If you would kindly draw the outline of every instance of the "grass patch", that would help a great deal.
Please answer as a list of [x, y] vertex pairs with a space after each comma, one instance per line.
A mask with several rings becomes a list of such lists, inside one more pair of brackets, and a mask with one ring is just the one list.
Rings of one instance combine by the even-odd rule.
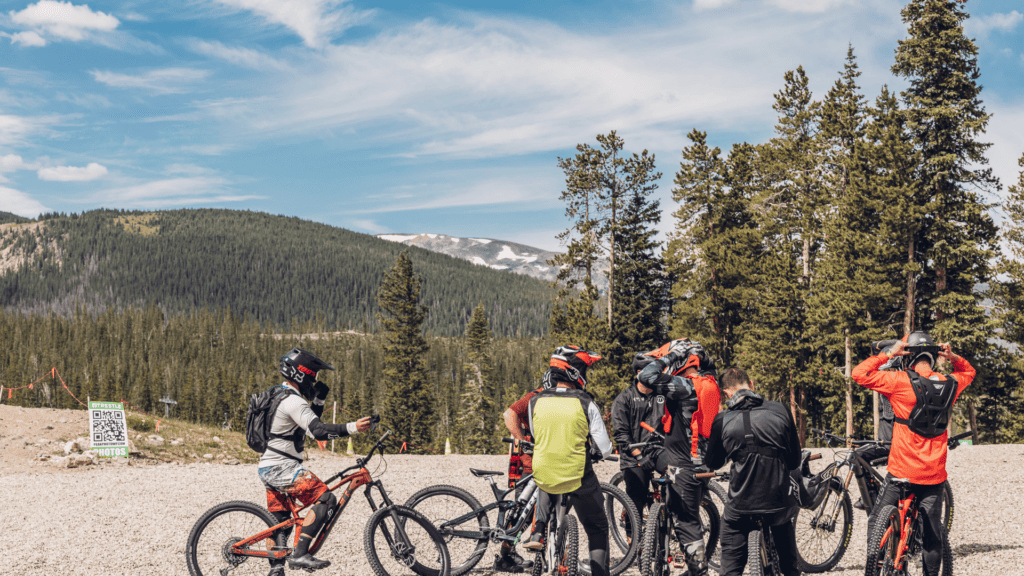
[[[219, 462], [224, 460], [216, 457], [223, 453], [226, 459], [234, 459], [243, 464], [255, 464], [259, 459], [260, 455], [251, 450], [245, 442], [244, 433], [221, 429], [217, 426], [206, 426], [174, 419], [161, 419], [158, 430], [149, 431], [136, 430], [131, 424], [134, 418], [144, 419], [135, 415], [128, 416], [129, 427], [137, 431], [129, 435], [144, 457], [164, 462], [178, 462], [187, 463], [200, 461], [207, 462], [212, 460], [203, 458], [203, 454], [213, 454], [213, 462]], [[165, 439], [163, 445], [151, 445], [146, 442], [146, 435], [155, 434]], [[181, 439], [182, 443], [175, 445], [170, 443], [177, 439]], [[151, 425], [155, 423], [152, 418], [145, 418]]]
[[154, 235], [159, 232], [159, 226], [150, 225], [151, 221], [156, 218], [157, 214], [153, 213], [116, 217], [115, 222], [122, 225], [127, 232], [138, 234], [145, 236]]
[[127, 415], [127, 424], [129, 429], [138, 432], [151, 432], [155, 430], [155, 421], [141, 416], [131, 415]]

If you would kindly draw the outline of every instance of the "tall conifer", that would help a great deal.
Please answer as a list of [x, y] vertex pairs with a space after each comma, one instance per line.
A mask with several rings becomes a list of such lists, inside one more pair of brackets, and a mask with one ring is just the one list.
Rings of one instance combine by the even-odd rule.
[[459, 420], [459, 428], [461, 444], [458, 448], [460, 452], [471, 454], [487, 454], [497, 450], [496, 420], [495, 405], [491, 390], [490, 376], [491, 372], [490, 361], [491, 331], [482, 305], [478, 304], [467, 327], [465, 343], [466, 347], [464, 367], [466, 379], [460, 405]]

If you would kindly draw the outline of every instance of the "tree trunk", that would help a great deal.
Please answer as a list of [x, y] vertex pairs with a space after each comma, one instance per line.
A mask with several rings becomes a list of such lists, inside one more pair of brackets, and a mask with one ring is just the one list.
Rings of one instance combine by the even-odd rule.
[[968, 403], [970, 423], [972, 432], [972, 443], [977, 446], [979, 435], [977, 425], [976, 412], [976, 408], [973, 400]]
[[[903, 335], [909, 334], [914, 329], [915, 301], [915, 284], [916, 282], [913, 271], [908, 270], [907, 275], [904, 322], [903, 329]], [[915, 247], [913, 237], [908, 243], [908, 264], [912, 264], [914, 260], [914, 255]]]
[[846, 436], [853, 436], [853, 417], [852, 358], [850, 338], [848, 337], [849, 329], [846, 330], [847, 335], [845, 339], [845, 367], [844, 372], [846, 387]]
[[873, 404], [873, 424], [874, 428], [873, 439], [877, 440], [879, 439], [878, 430], [880, 422], [880, 415], [879, 396], [878, 392], [872, 392]]
[[612, 200], [611, 207], [612, 207], [609, 238], [610, 246], [609, 255], [608, 278], [608, 319], [609, 337], [614, 340], [613, 329], [613, 292], [614, 280], [615, 258], [615, 236], [617, 229], [617, 216], [618, 186], [617, 175], [613, 181]]
[[809, 287], [810, 263], [809, 264], [810, 252], [810, 239], [806, 237], [803, 240], [803, 282], [805, 287]]

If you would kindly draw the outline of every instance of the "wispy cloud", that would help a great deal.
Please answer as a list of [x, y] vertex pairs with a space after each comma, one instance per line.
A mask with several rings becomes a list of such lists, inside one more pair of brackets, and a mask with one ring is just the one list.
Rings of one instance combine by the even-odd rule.
[[10, 22], [17, 26], [29, 29], [28, 32], [16, 34], [23, 45], [40, 46], [45, 45], [44, 35], [54, 39], [77, 41], [88, 39], [95, 33], [111, 32], [117, 28], [120, 23], [116, 17], [102, 12], [94, 12], [86, 5], [75, 5], [70, 2], [64, 2], [53, 0], [41, 0], [17, 12], [9, 11]]
[[144, 208], [160, 208], [170, 206], [181, 206], [240, 202], [263, 198], [257, 195], [243, 195], [232, 193], [229, 182], [226, 178], [203, 176], [172, 178], [104, 190], [95, 196], [94, 200], [108, 205]]
[[272, 24], [281, 25], [291, 30], [301, 38], [307, 46], [318, 48], [323, 47], [336, 35], [351, 27], [368, 21], [375, 12], [371, 10], [358, 10], [349, 5], [348, 0], [213, 0], [222, 5], [235, 9], [250, 11]]
[[769, 0], [769, 4], [779, 8], [788, 12], [805, 13], [820, 13], [840, 8], [845, 4], [851, 4], [854, 0]]
[[543, 178], [518, 176], [482, 179], [460, 187], [441, 186], [427, 187], [412, 194], [404, 190], [374, 202], [374, 208], [347, 210], [347, 214], [372, 214], [393, 212], [416, 211], [460, 207], [508, 204], [544, 201], [551, 201], [551, 191], [559, 184]]
[[107, 168], [97, 163], [93, 162], [84, 167], [65, 166], [61, 166], [42, 168], [37, 171], [38, 178], [45, 181], [72, 182], [89, 181], [104, 177], [108, 172]]
[[998, 32], [1007, 33], [1012, 32], [1024, 19], [1024, 14], [1014, 10], [1008, 13], [996, 13], [984, 15], [973, 16], [965, 22], [964, 28], [969, 34], [983, 37], [994, 31]]
[[701, 11], [717, 9], [734, 3], [737, 0], [694, 0], [693, 5], [694, 9], [699, 12]]
[[94, 70], [89, 72], [96, 81], [113, 87], [141, 89], [155, 95], [178, 94], [191, 92], [195, 85], [206, 79], [211, 74], [207, 70], [188, 68], [164, 68], [166, 69], [151, 70], [139, 75], [124, 74], [107, 71]]
[[48, 126], [57, 122], [59, 117], [53, 116], [30, 117], [0, 114], [0, 145], [22, 144], [31, 136], [48, 130]]
[[23, 192], [8, 187], [0, 186], [0, 206], [6, 211], [25, 217], [35, 217], [42, 213], [50, 211], [50, 209]]
[[12, 34], [2, 34], [5, 36], [10, 38], [12, 44], [19, 44], [25, 47], [41, 47], [46, 45], [46, 40], [36, 32], [30, 31], [25, 31]]
[[262, 52], [248, 48], [227, 46], [218, 41], [209, 41], [198, 39], [189, 39], [185, 43], [192, 51], [243, 67], [258, 70], [271, 68], [278, 69], [286, 69], [287, 67], [284, 63]]

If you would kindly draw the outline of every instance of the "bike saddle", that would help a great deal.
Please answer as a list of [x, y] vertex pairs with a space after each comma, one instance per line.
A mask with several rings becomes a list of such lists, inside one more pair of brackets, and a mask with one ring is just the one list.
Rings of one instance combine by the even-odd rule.
[[470, 472], [475, 476], [480, 477], [484, 477], [496, 475], [503, 475], [505, 472], [497, 471], [488, 471], [477, 469], [470, 468]]

